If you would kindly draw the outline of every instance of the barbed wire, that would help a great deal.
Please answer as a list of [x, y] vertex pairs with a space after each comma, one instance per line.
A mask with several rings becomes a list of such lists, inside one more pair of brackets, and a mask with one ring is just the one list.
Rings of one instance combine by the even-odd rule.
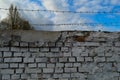
[[[77, 13], [84, 14], [82, 13], [91, 14], [97, 13], [100, 14], [116, 14], [114, 13], [120, 14], [120, 11], [70, 11], [56, 10], [47, 10], [33, 9], [20, 9], [20, 8], [16, 10], [21, 11], [26, 11], [31, 12], [29, 11], [34, 12], [41, 12], [39, 11], [45, 12], [49, 12], [62, 13]], [[7, 8], [0, 8], [0, 10], [10, 10]], [[14, 10], [13, 8], [12, 10]]]
[[106, 26], [104, 25], [109, 26], [120, 26], [120, 22], [110, 22], [108, 23], [70, 23], [56, 24], [32, 24], [30, 25], [43, 26], [101, 26], [99, 25], [104, 26], [102, 25]]

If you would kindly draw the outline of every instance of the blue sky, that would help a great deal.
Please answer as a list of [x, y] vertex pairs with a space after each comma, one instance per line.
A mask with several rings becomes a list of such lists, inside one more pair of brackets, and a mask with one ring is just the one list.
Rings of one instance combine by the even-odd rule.
[[[91, 14], [84, 14], [76, 13], [78, 14], [70, 13], [66, 13], [42, 12], [24, 12], [20, 11], [21, 16], [27, 20], [32, 24], [59, 24], [82, 23], [99, 23], [103, 25], [98, 25], [94, 26], [88, 25], [80, 26], [82, 25], [62, 26], [44, 26], [32, 25], [38, 30], [51, 30], [55, 31], [64, 30], [95, 30], [112, 31], [120, 31], [120, 13], [116, 14], [101, 14], [97, 13]], [[119, 0], [0, 0], [0, 7], [5, 8], [9, 8], [10, 4], [12, 3], [18, 7], [18, 8], [27, 9], [32, 9], [49, 10], [66, 11], [94, 11], [96, 12], [109, 11], [107, 12], [112, 11], [112, 12], [116, 11], [120, 12], [120, 4]], [[0, 9], [0, 18], [1, 20], [5, 18], [6, 17], [8, 12], [6, 11], [1, 11]], [[108, 24], [105, 24], [106, 23]]]

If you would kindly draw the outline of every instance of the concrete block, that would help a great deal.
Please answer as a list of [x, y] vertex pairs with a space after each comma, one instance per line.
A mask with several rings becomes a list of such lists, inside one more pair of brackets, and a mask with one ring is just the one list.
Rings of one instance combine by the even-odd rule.
[[38, 48], [30, 48], [30, 51], [33, 52], [39, 52], [40, 49]]
[[54, 71], [54, 69], [52, 68], [43, 68], [43, 73], [53, 73]]
[[73, 67], [73, 63], [65, 63], [65, 67]]
[[16, 72], [14, 73], [18, 74], [22, 74], [23, 73], [23, 69], [16, 69]]
[[69, 60], [69, 62], [75, 62], [75, 58], [74, 57], [70, 57]]
[[55, 73], [63, 73], [63, 68], [55, 68]]
[[51, 48], [51, 50], [50, 48], [51, 52], [59, 52], [61, 50], [58, 48]]
[[11, 63], [10, 66], [10, 68], [18, 68], [18, 63]]
[[71, 52], [66, 52], [64, 53], [63, 53], [65, 57], [71, 57]]
[[40, 51], [43, 52], [49, 52], [49, 48], [40, 48]]
[[9, 64], [5, 63], [0, 63], [0, 69], [4, 69], [7, 68], [5, 69], [9, 68]]
[[4, 62], [8, 62], [13, 63], [18, 62], [22, 62], [22, 58], [18, 57], [20, 58], [4, 58]]
[[20, 79], [20, 74], [15, 74], [11, 76], [11, 79], [13, 80], [18, 79], [16, 80]]
[[2, 69], [1, 72], [1, 74], [14, 74], [14, 70], [12, 69]]
[[84, 57], [77, 57], [77, 62], [84, 62]]
[[35, 62], [34, 58], [23, 58], [25, 64], [26, 63], [31, 63]]
[[46, 58], [36, 58], [36, 62], [39, 62], [43, 63], [48, 61], [48, 59]]
[[9, 47], [0, 47], [0, 51], [9, 51]]
[[61, 47], [61, 51], [66, 52], [70, 51], [69, 50], [69, 48], [67, 47]]
[[105, 62], [105, 57], [94, 57], [94, 61], [97, 62]]
[[41, 68], [45, 68], [46, 67], [46, 63], [38, 63], [38, 67]]
[[56, 67], [64, 67], [64, 63], [56, 63]]
[[55, 66], [55, 64], [48, 63], [47, 66], [49, 68], [54, 68]]
[[3, 52], [3, 57], [11, 57], [12, 56], [12, 52]]
[[37, 64], [35, 63], [31, 63], [27, 65], [29, 66], [27, 67], [33, 68], [37, 67]]
[[77, 68], [64, 68], [65, 73], [66, 72], [70, 72], [68, 73], [73, 72], [77, 72]]
[[8, 75], [5, 74], [3, 75], [2, 76], [2, 80], [10, 80], [10, 75], [6, 74]]

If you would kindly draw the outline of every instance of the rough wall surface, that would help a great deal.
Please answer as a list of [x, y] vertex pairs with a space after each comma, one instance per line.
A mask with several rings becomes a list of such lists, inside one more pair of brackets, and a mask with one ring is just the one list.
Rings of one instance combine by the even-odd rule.
[[120, 80], [120, 33], [118, 32], [101, 32], [75, 31], [56, 32], [52, 32], [22, 31], [12, 31], [14, 32], [6, 31], [1, 31], [0, 36], [0, 80]]

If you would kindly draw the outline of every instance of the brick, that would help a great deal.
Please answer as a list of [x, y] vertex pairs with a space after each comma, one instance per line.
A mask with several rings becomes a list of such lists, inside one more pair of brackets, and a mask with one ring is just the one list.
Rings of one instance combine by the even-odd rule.
[[50, 47], [55, 47], [56, 46], [55, 42], [49, 42], [48, 45]]
[[59, 62], [67, 62], [69, 60], [67, 58], [63, 57], [64, 58], [59, 58]]
[[63, 73], [62, 76], [62, 78], [70, 78], [71, 75], [68, 73]]
[[82, 47], [73, 47], [72, 50], [72, 56], [80, 56], [80, 53], [85, 49]]
[[12, 62], [10, 63], [18, 62], [22, 62], [22, 58], [4, 58], [4, 62]]
[[71, 52], [67, 52], [69, 53], [63, 53], [65, 57], [71, 57]]
[[64, 68], [64, 71], [67, 72], [77, 72], [77, 68]]
[[2, 52], [0, 52], [0, 57], [2, 57]]
[[2, 69], [1, 72], [1, 74], [14, 74], [14, 70], [12, 69]]
[[2, 75], [2, 80], [10, 80], [10, 75]]
[[64, 67], [64, 63], [56, 63], [56, 67]]
[[49, 48], [40, 48], [40, 51], [43, 52], [49, 52]]
[[55, 68], [55, 73], [63, 73], [63, 68]]
[[80, 67], [81, 65], [81, 63], [73, 63], [73, 67]]
[[34, 58], [24, 58], [24, 63], [33, 63], [34, 62]]
[[70, 51], [69, 50], [69, 48], [67, 47], [61, 47], [61, 51], [66, 52]]
[[20, 48], [21, 53], [22, 52], [26, 52], [30, 50], [27, 48]]
[[84, 62], [84, 57], [77, 57], [77, 62]]
[[1, 69], [9, 68], [9, 64], [3, 63], [0, 64], [0, 69], [3, 68]]
[[96, 62], [105, 62], [105, 57], [95, 57], [94, 60]]
[[45, 68], [46, 67], [46, 63], [38, 63], [38, 67], [41, 68]]
[[36, 58], [36, 62], [43, 62], [41, 63], [46, 62], [49, 60], [46, 58]]
[[21, 57], [22, 56], [22, 52], [14, 52], [13, 55], [15, 57]]
[[81, 55], [83, 57], [87, 57], [88, 56], [88, 52], [82, 52]]
[[41, 73], [41, 69], [36, 69], [38, 68], [32, 69], [26, 68], [25, 71], [25, 73], [32, 73], [30, 74], [35, 73]]
[[120, 46], [120, 42], [115, 42], [115, 46], [119, 47]]
[[73, 67], [73, 63], [65, 63], [65, 67]]
[[55, 66], [55, 64], [49, 64], [51, 63], [47, 64], [47, 67], [50, 68], [54, 68]]
[[16, 79], [20, 79], [20, 75], [19, 74], [15, 74], [11, 76], [11, 79], [14, 79], [12, 80]]
[[69, 62], [75, 62], [75, 58], [74, 57], [70, 57], [72, 58], [69, 58]]
[[93, 61], [92, 57], [85, 57], [85, 61], [88, 62], [92, 62]]
[[53, 73], [54, 71], [54, 69], [52, 68], [43, 68], [43, 73]]
[[21, 73], [21, 79], [28, 79], [29, 75], [23, 73], [22, 75]]
[[68, 42], [63, 44], [65, 45], [64, 46], [68, 47], [72, 47], [72, 44]]
[[18, 64], [16, 63], [11, 63], [10, 66], [10, 68], [18, 68]]
[[57, 42], [56, 45], [56, 47], [60, 47], [64, 45], [63, 44], [62, 42]]
[[18, 47], [11, 47], [11, 51], [15, 51], [18, 52], [20, 51], [20, 48]]
[[32, 63], [27, 65], [29, 66], [27, 67], [33, 68], [37, 67], [37, 64], [36, 63]]
[[105, 53], [106, 58], [107, 57], [110, 57], [114, 54], [112, 53]]
[[23, 47], [28, 47], [28, 43], [26, 42], [20, 42], [20, 46]]
[[59, 48], [51, 48], [51, 50], [50, 48], [51, 52], [59, 52]]
[[25, 64], [24, 63], [20, 63], [19, 66], [19, 68], [24, 68], [25, 66]]
[[3, 55], [3, 57], [11, 57], [12, 56], [12, 52], [4, 52]]
[[23, 73], [23, 69], [16, 69], [16, 74], [20, 74]]
[[40, 49], [38, 48], [30, 48], [30, 51], [33, 52], [39, 52]]
[[9, 51], [9, 47], [0, 47], [0, 51]]

